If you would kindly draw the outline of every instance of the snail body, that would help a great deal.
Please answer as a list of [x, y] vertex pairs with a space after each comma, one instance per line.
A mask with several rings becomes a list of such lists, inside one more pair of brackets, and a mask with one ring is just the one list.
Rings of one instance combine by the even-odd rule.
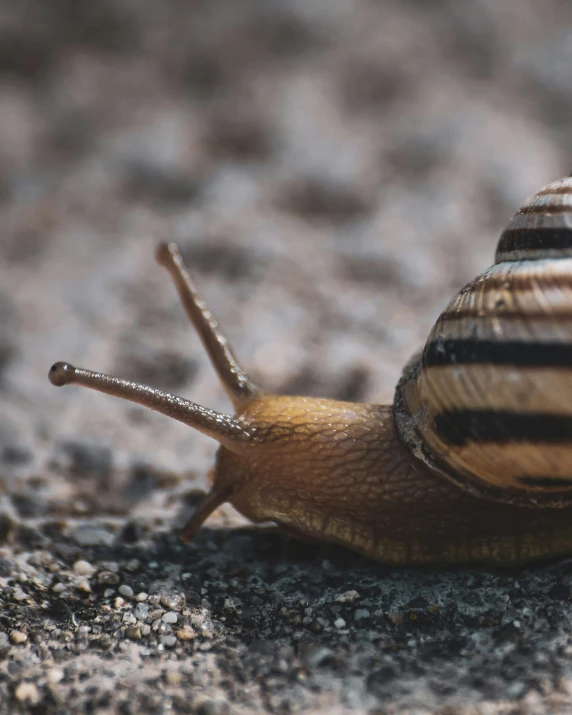
[[77, 383], [142, 404], [196, 428], [219, 442], [211, 489], [182, 531], [182, 539], [189, 542], [212, 511], [227, 501], [253, 522], [273, 521], [294, 537], [338, 543], [385, 563], [408, 565], [483, 562], [511, 564], [572, 553], [572, 179], [563, 179], [548, 186], [521, 207], [500, 237], [495, 265], [461, 290], [437, 320], [424, 348], [406, 367], [398, 385], [393, 406], [358, 404], [304, 397], [276, 396], [259, 390], [238, 363], [229, 344], [186, 271], [176, 245], [160, 245], [156, 259], [169, 270], [186, 311], [194, 325], [233, 404], [235, 416], [224, 415], [148, 387], [59, 363], [50, 368], [50, 380], [57, 385]]

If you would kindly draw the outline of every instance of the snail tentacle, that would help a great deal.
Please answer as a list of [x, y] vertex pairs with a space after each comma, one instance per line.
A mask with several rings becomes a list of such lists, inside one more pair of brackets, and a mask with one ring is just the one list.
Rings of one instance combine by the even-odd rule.
[[72, 366], [68, 363], [54, 363], [49, 372], [50, 381], [56, 386], [62, 386], [66, 384], [76, 384], [142, 405], [181, 422], [216, 440], [232, 452], [241, 452], [252, 437], [252, 427], [246, 420], [217, 412], [172, 394], [166, 393], [148, 386], [100, 373]]
[[183, 262], [178, 246], [174, 243], [161, 243], [156, 250], [156, 259], [159, 264], [167, 269], [177, 290], [183, 307], [200, 338], [227, 394], [235, 408], [239, 407], [256, 396], [259, 391], [246, 372], [238, 363], [231, 346], [214, 315], [209, 309], [206, 302], [197, 289]]

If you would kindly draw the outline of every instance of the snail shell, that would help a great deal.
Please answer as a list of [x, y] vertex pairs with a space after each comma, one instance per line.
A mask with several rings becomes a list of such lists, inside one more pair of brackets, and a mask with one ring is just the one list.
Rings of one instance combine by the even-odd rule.
[[508, 224], [498, 242], [495, 265], [464, 287], [438, 318], [421, 353], [407, 365], [396, 392], [395, 411], [399, 434], [417, 458], [466, 490], [505, 501], [556, 504], [572, 500], [572, 177], [549, 184], [525, 203]]

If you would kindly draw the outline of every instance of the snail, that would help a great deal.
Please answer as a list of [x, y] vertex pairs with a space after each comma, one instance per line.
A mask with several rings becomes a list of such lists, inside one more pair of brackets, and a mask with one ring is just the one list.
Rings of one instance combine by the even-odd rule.
[[181, 532], [182, 541], [190, 542], [211, 512], [227, 501], [252, 522], [274, 522], [288, 534], [306, 540], [338, 543], [379, 561], [397, 565], [459, 564], [473, 562], [511, 564], [572, 554], [572, 177], [549, 184], [524, 204], [504, 229], [497, 247], [495, 264], [460, 290], [436, 322], [422, 351], [410, 360], [397, 386], [393, 405], [363, 404], [269, 394], [258, 388], [238, 362], [229, 343], [186, 270], [176, 244], [162, 244], [157, 248], [156, 260], [168, 270], [186, 312], [199, 335], [234, 408], [234, 416], [222, 414], [153, 388], [58, 362], [48, 374], [53, 385], [77, 384], [141, 404], [182, 422], [217, 440], [220, 445], [212, 474], [212, 487]]

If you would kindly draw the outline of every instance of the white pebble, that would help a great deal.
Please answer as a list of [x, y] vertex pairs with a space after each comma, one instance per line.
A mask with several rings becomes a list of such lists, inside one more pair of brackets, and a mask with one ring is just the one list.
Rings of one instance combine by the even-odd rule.
[[370, 616], [370, 614], [369, 610], [365, 609], [357, 609], [354, 614], [354, 620], [357, 622]]
[[104, 598], [110, 598], [115, 592], [115, 590], [110, 588], [106, 588], [104, 592]]
[[166, 613], [162, 616], [162, 621], [167, 624], [173, 624], [177, 623], [178, 618], [177, 614], [171, 611]]
[[47, 677], [48, 681], [52, 684], [56, 684], [60, 682], [64, 677], [64, 672], [62, 668], [54, 667], [48, 672]]
[[79, 560], [74, 563], [73, 568], [74, 573], [78, 575], [86, 576], [90, 576], [95, 572], [95, 568], [92, 564], [87, 561], [83, 560]]
[[149, 597], [149, 595], [145, 592], [140, 592], [136, 597], [136, 601], [141, 602], [147, 601], [147, 600]]
[[340, 629], [344, 628], [346, 625], [346, 621], [342, 618], [338, 618], [334, 623], [335, 628]]
[[21, 682], [15, 690], [15, 697], [20, 702], [24, 702], [30, 705], [37, 705], [40, 701], [40, 694], [35, 684], [28, 682]]
[[126, 597], [128, 598], [132, 598], [134, 593], [133, 589], [129, 586], [125, 584], [123, 584], [119, 586], [118, 591], [121, 595]]
[[165, 646], [169, 647], [173, 647], [177, 644], [177, 640], [176, 636], [172, 635], [161, 636], [161, 641]]
[[335, 601], [342, 603], [352, 602], [360, 598], [360, 596], [358, 592], [354, 590], [349, 590], [335, 597]]
[[66, 587], [63, 583], [59, 582], [52, 587], [52, 591], [55, 593], [60, 593], [64, 591]]
[[121, 608], [125, 603], [124, 599], [120, 597], [118, 597], [114, 599], [114, 608]]

